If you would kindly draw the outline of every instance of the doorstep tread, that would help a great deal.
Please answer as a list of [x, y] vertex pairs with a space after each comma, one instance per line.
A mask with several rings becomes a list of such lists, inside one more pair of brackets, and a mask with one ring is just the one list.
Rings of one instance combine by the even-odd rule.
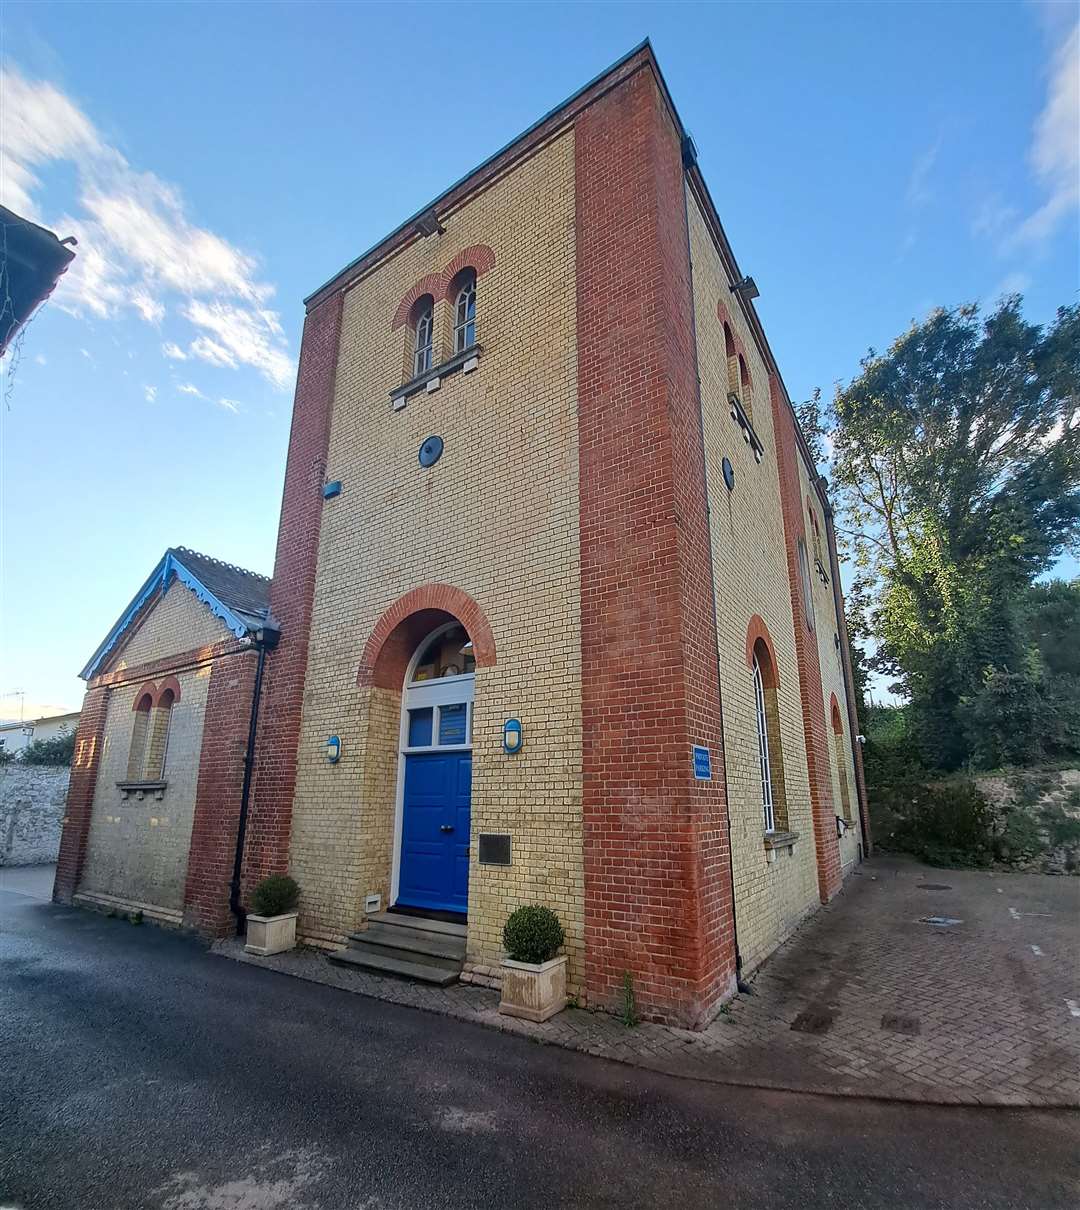
[[351, 952], [380, 958], [385, 957], [400, 961], [452, 970], [458, 973], [463, 968], [464, 955], [431, 953], [396, 946], [390, 941], [374, 945], [361, 941], [351, 940], [347, 952]]
[[335, 964], [362, 968], [379, 973], [395, 975], [444, 987], [457, 981], [459, 972], [440, 967], [362, 952], [352, 949], [345, 949], [328, 955], [329, 960]]
[[385, 947], [438, 957], [463, 961], [466, 954], [465, 939], [439, 934], [422, 933], [415, 930], [400, 930], [379, 924], [372, 924], [367, 930], [349, 934], [351, 942], [366, 946]]
[[368, 922], [432, 933], [436, 933], [449, 936], [465, 938], [467, 934], [467, 925], [421, 917], [414, 917], [399, 913], [382, 912], [367, 916]]

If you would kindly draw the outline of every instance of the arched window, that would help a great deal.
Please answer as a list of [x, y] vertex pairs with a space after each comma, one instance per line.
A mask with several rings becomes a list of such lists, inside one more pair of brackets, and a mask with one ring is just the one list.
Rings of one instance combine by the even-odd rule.
[[729, 395], [739, 396], [738, 357], [733, 335], [729, 324], [726, 321], [723, 325], [725, 344], [725, 354], [727, 371], [728, 389]]
[[455, 280], [456, 293], [451, 295], [454, 299], [454, 354], [458, 353], [472, 347], [476, 342], [476, 274], [474, 269], [466, 269], [461, 272]]
[[741, 354], [738, 359], [740, 401], [747, 416], [752, 418], [752, 381], [745, 360]]
[[143, 779], [150, 781], [156, 781], [163, 778], [167, 751], [172, 710], [175, 700], [173, 690], [167, 687], [161, 694], [151, 714], [149, 735], [144, 766]]
[[414, 333], [413, 377], [424, 373], [431, 368], [433, 360], [433, 328], [434, 300], [431, 294], [425, 294], [414, 304], [412, 328]]
[[429, 638], [414, 665], [410, 683], [414, 684], [446, 677], [475, 673], [475, 661], [472, 642], [462, 625], [442, 628]]
[[133, 707], [135, 715], [128, 762], [127, 781], [143, 781], [146, 751], [153, 700], [150, 692], [144, 692]]
[[833, 736], [833, 748], [838, 774], [842, 812], [842, 816], [846, 822], [851, 823], [852, 819], [851, 797], [845, 755], [845, 746], [843, 740], [843, 727], [837, 703], [834, 696], [831, 706], [831, 716]]
[[797, 541], [797, 554], [799, 575], [802, 592], [804, 616], [808, 629], [813, 633], [815, 626], [812, 584], [807, 550], [804, 540], [800, 537]]
[[754, 643], [751, 670], [751, 677], [755, 711], [759, 777], [764, 829], [766, 835], [788, 831], [788, 820], [783, 758], [780, 736], [776, 674], [769, 648], [761, 638]]

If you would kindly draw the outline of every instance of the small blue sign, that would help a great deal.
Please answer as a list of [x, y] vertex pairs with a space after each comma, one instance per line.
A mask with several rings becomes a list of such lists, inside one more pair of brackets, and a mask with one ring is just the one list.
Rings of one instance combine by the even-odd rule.
[[692, 748], [694, 777], [698, 780], [712, 780], [710, 751], [707, 747], [695, 746]]

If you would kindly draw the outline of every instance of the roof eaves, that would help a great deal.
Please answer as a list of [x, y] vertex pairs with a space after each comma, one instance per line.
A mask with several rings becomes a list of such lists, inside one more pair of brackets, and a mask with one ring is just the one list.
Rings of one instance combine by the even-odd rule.
[[[646, 49], [659, 76], [659, 70], [649, 39], [645, 38], [620, 58], [543, 115], [523, 131], [445, 189], [435, 198], [422, 207], [332, 276], [303, 300], [306, 307], [349, 275], [356, 267], [410, 228], [427, 212], [438, 207], [447, 198], [473, 178], [478, 175], [576, 101]], [[669, 91], [664, 83], [665, 95]]]

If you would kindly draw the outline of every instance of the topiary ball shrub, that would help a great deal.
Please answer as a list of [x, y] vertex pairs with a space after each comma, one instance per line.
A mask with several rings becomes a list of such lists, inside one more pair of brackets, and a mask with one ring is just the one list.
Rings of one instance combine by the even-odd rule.
[[295, 910], [299, 899], [299, 885], [290, 877], [278, 874], [266, 877], [255, 887], [251, 897], [251, 909], [254, 915], [269, 917], [279, 916]]
[[541, 906], [531, 905], [518, 908], [509, 917], [503, 931], [503, 943], [512, 960], [538, 965], [555, 957], [565, 940], [565, 934], [558, 917], [551, 909]]

